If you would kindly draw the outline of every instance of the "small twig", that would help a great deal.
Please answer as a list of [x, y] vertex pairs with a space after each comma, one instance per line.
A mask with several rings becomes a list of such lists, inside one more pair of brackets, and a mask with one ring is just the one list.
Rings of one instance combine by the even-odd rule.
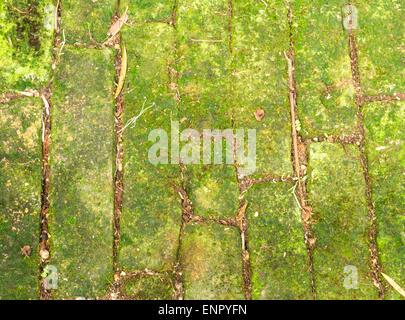
[[370, 167], [374, 165], [374, 163], [380, 159], [383, 155], [395, 149], [397, 149], [397, 146], [392, 146], [382, 152], [371, 162]]
[[383, 276], [387, 281], [398, 293], [404, 297], [405, 297], [405, 290], [400, 287], [392, 278], [387, 275], [383, 273], [381, 273]]
[[122, 132], [130, 125], [132, 129], [136, 124], [136, 122], [141, 115], [147, 110], [155, 106], [155, 102], [152, 103], [149, 107], [145, 108], [144, 107], [146, 100], [145, 100], [142, 106], [142, 108], [139, 114], [136, 116], [130, 119], [124, 127], [120, 130], [118, 132]]
[[288, 190], [292, 190], [291, 192], [294, 196], [295, 199], [297, 203], [299, 208], [302, 210], [302, 208], [295, 193], [295, 190], [297, 186], [299, 181], [297, 181], [295, 185], [293, 186], [295, 187], [293, 187]]
[[64, 47], [66, 43], [65, 35], [64, 30], [63, 28], [62, 32], [63, 36], [63, 42], [62, 40], [61, 45], [58, 56], [58, 59], [60, 59], [61, 54]]
[[21, 14], [28, 14], [32, 11], [32, 7], [30, 4], [30, 7], [28, 11], [22, 11], [17, 8], [13, 5], [11, 0], [8, 0], [8, 2], [12, 9], [16, 11]]

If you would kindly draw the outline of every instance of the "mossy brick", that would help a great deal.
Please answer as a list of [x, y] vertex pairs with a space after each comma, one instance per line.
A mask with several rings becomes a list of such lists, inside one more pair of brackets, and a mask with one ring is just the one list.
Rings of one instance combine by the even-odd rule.
[[241, 244], [239, 232], [236, 228], [228, 227], [217, 224], [189, 224], [185, 229], [183, 236], [180, 255], [184, 280], [185, 299], [190, 300], [195, 300], [214, 299], [223, 300], [244, 299], [242, 279], [242, 267]]
[[171, 119], [176, 120], [176, 108], [173, 96], [168, 86], [167, 62], [172, 58], [174, 49], [173, 40], [173, 29], [167, 25], [161, 24], [147, 24], [128, 29], [123, 33], [123, 40], [126, 44], [128, 59], [128, 69], [125, 88], [125, 99], [124, 123], [128, 124], [130, 119], [138, 115], [143, 108], [151, 107], [140, 116], [134, 125], [127, 126], [124, 131], [124, 184], [123, 209], [121, 217], [121, 240], [119, 250], [119, 267], [128, 270], [139, 270], [147, 268], [155, 270], [171, 269], [175, 261], [181, 221], [181, 205], [180, 198], [174, 188], [172, 183], [179, 183], [180, 170], [178, 164], [155, 164], [151, 162], [148, 155], [151, 147], [157, 142], [149, 139], [149, 134], [156, 129], [164, 129], [170, 141]]
[[[22, 99], [0, 105], [0, 138], [1, 142], [0, 157], [0, 299], [37, 299], [39, 292], [38, 271], [39, 265], [38, 244], [39, 224], [41, 184], [41, 128], [42, 104], [40, 99]], [[31, 246], [32, 252], [29, 257], [24, 257], [20, 251], [24, 246]]]
[[121, 287], [125, 294], [128, 299], [141, 300], [171, 300], [174, 293], [174, 285], [172, 277], [167, 273], [163, 273], [156, 275], [144, 275], [140, 274], [126, 281]]
[[[370, 224], [365, 197], [365, 183], [361, 166], [358, 160], [359, 154], [356, 146], [347, 146], [345, 151], [341, 145], [328, 143], [318, 143], [310, 145], [309, 166], [309, 198], [313, 213], [313, 230], [316, 241], [313, 253], [315, 283], [318, 299], [378, 299], [377, 289], [373, 284], [371, 277], [369, 262], [369, 247], [368, 232]], [[357, 277], [357, 288], [349, 288], [356, 283], [351, 281], [352, 277]]]
[[355, 32], [358, 48], [360, 77], [366, 94], [391, 94], [405, 91], [405, 84], [403, 80], [405, 76], [404, 60], [405, 46], [405, 42], [403, 34], [404, 26], [404, 8], [400, 1], [392, 0], [377, 0], [372, 2], [360, 0], [355, 2], [358, 12], [358, 26]]
[[[405, 190], [404, 174], [405, 158], [404, 145], [405, 137], [403, 126], [405, 115], [405, 102], [394, 102], [392, 103], [374, 103], [366, 105], [365, 110], [366, 143], [369, 162], [369, 170], [372, 181], [373, 201], [375, 205], [377, 230], [377, 242], [380, 260], [384, 272], [396, 281], [403, 288], [405, 284], [405, 202], [404, 198]], [[387, 290], [386, 299], [399, 299], [402, 297], [387, 283]]]
[[[231, 104], [234, 108], [235, 128], [244, 130], [247, 137], [247, 130], [256, 129], [256, 176], [267, 173], [272, 173], [281, 175], [291, 173], [292, 169], [291, 160], [291, 134], [287, 83], [286, 74], [286, 61], [283, 52], [289, 48], [287, 14], [285, 3], [279, 2], [267, 2], [267, 9], [263, 2], [244, 2], [238, 1], [233, 3], [232, 31], [233, 35], [232, 44], [233, 48]], [[255, 120], [255, 110], [264, 110], [264, 117], [261, 121]]]
[[297, 0], [292, 3], [293, 17], [293, 28], [295, 51], [296, 82], [298, 93], [298, 108], [301, 124], [300, 134], [311, 137], [326, 134], [339, 134], [343, 132], [351, 132], [356, 127], [356, 110], [350, 63], [348, 43], [348, 32], [343, 28], [341, 14], [343, 6], [347, 4], [345, 0], [321, 1]]
[[177, 27], [178, 60], [175, 67], [178, 74], [177, 79], [181, 101], [179, 105], [179, 118], [185, 118], [181, 124], [181, 129], [192, 128], [200, 131], [204, 129], [232, 129], [231, 114], [231, 106], [229, 102], [229, 65], [230, 61], [227, 29], [228, 25], [227, 16], [220, 13], [228, 8], [226, 0], [209, 0], [199, 1], [185, 0], [179, 5]]
[[208, 218], [223, 218], [235, 216], [237, 213], [239, 203], [238, 198], [239, 195], [238, 186], [235, 170], [232, 165], [214, 165], [188, 166], [185, 171], [186, 187], [188, 194], [193, 205], [194, 214]]
[[172, 18], [172, 10], [174, 6], [175, 0], [122, 0], [120, 4], [120, 10], [121, 14], [127, 11], [129, 18], [130, 22], [136, 24], [141, 22], [150, 21], [154, 21], [170, 19]]
[[54, 8], [52, 0], [38, 1], [40, 0], [15, 0], [11, 3], [17, 8], [22, 11], [30, 10], [30, 13], [25, 15], [19, 13], [13, 9], [8, 1], [1, 1], [0, 6], [0, 93], [8, 91], [11, 89], [21, 90], [32, 89], [40, 89], [50, 80], [51, 74], [51, 62], [53, 34]]
[[52, 117], [51, 174], [50, 206], [51, 220], [50, 227], [52, 255], [51, 264], [57, 267], [59, 277], [58, 288], [53, 292], [56, 298], [86, 297], [93, 298], [102, 293], [107, 280], [112, 275], [112, 252], [113, 178], [112, 174], [113, 158], [113, 142], [114, 106], [112, 98], [114, 71], [113, 65], [114, 59], [112, 51], [107, 49], [96, 51], [88, 49], [65, 48], [59, 64], [52, 90]]
[[[189, 1], [179, 2], [176, 39], [178, 51], [177, 60], [174, 67], [178, 73], [176, 79], [181, 99], [178, 106], [178, 115], [181, 120], [180, 130], [195, 129], [201, 134], [206, 130], [218, 130], [222, 133], [227, 129], [232, 129], [232, 117], [230, 101], [230, 75], [229, 68], [231, 61], [229, 47], [228, 20], [227, 12], [228, 8], [228, 2], [223, 0], [207, 0], [199, 2]], [[236, 213], [238, 202], [238, 190], [233, 161], [227, 164], [226, 153], [226, 139], [222, 137], [222, 157], [218, 159], [221, 163], [216, 164], [213, 152], [216, 147], [212, 146], [220, 141], [211, 140], [210, 148], [211, 160], [205, 164], [204, 157], [200, 157], [200, 164], [192, 164], [186, 167], [186, 186], [195, 209], [195, 214], [207, 217], [223, 218], [231, 216]], [[180, 149], [184, 147], [185, 143], [181, 143]], [[204, 145], [201, 138], [200, 147]]]
[[61, 3], [62, 12], [61, 29], [61, 38], [68, 43], [82, 42], [83, 43], [91, 43], [90, 32], [93, 39], [99, 42], [102, 42], [108, 39], [108, 31], [117, 8], [117, 0], [100, 0], [96, 1], [80, 0], [63, 0]]
[[309, 261], [304, 240], [300, 210], [292, 193], [292, 186], [288, 184], [261, 184], [255, 186], [248, 191], [247, 196], [248, 206], [247, 211], [248, 225], [249, 247], [252, 275], [252, 299], [275, 300], [311, 299], [311, 293]]

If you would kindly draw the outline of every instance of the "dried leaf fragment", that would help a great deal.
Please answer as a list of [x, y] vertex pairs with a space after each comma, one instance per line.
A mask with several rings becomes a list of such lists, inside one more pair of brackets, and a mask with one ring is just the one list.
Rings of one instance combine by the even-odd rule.
[[122, 14], [118, 20], [111, 25], [107, 34], [109, 37], [113, 37], [120, 31], [123, 26], [128, 20], [128, 16], [127, 11], [128, 7], [127, 7], [124, 13], [125, 14]]
[[115, 98], [117, 98], [121, 91], [123, 87], [125, 81], [127, 65], [127, 53], [126, 49], [125, 44], [126, 43], [122, 42], [122, 51], [121, 64], [121, 68], [119, 77], [118, 84], [114, 97]]
[[254, 114], [257, 121], [261, 121], [263, 119], [264, 115], [264, 110], [260, 109], [259, 109], [255, 111]]
[[45, 260], [49, 258], [49, 251], [44, 249], [40, 250], [40, 255], [43, 260]]
[[21, 254], [26, 257], [29, 257], [30, 256], [32, 252], [32, 248], [30, 246], [26, 245], [22, 248], [21, 249]]
[[304, 221], [308, 221], [310, 218], [312, 214], [312, 207], [308, 206], [304, 206], [302, 212], [302, 218]]

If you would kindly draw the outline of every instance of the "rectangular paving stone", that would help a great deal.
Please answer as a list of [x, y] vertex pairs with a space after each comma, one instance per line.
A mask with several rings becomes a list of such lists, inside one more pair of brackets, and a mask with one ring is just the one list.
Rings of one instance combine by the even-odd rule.
[[[316, 238], [316, 246], [313, 251], [315, 283], [318, 299], [378, 299], [377, 289], [374, 285], [370, 275], [368, 241], [368, 230], [370, 222], [368, 216], [365, 195], [365, 184], [361, 166], [358, 160], [359, 152], [355, 146], [347, 146], [345, 151], [339, 144], [317, 143], [310, 146], [309, 171], [310, 179], [308, 188], [310, 204], [313, 210], [313, 231]], [[356, 284], [349, 280], [357, 278], [357, 289], [348, 289], [345, 287]]]
[[61, 33], [62, 40], [65, 39], [67, 43], [83, 42], [84, 43], [92, 43], [90, 37], [89, 32], [91, 32], [93, 39], [99, 42], [102, 42], [108, 39], [108, 34], [107, 36], [112, 19], [115, 14], [117, 6], [117, 0], [100, 0], [96, 1], [80, 0], [63, 0], [61, 4], [62, 8]]
[[54, 11], [52, 8], [52, 0], [38, 1], [30, 1], [31, 7], [27, 6], [27, 1], [13, 1], [13, 5], [22, 11], [31, 10], [29, 15], [23, 15], [19, 13], [11, 7], [8, 1], [1, 1], [0, 6], [0, 93], [8, 92], [12, 89], [20, 90], [35, 89], [40, 89], [49, 81], [51, 74], [51, 59], [53, 40], [53, 31]]
[[[282, 174], [292, 173], [291, 156], [291, 136], [288, 94], [288, 89], [286, 79], [286, 61], [283, 52], [289, 48], [288, 31], [285, 3], [281, 2], [267, 2], [267, 10], [263, 2], [246, 2], [234, 1], [233, 6], [233, 17], [232, 21], [234, 54], [232, 69], [232, 105], [235, 109], [235, 128], [244, 129], [247, 137], [247, 130], [256, 129], [256, 176], [267, 173]], [[264, 118], [260, 121], [256, 120], [254, 113], [258, 110], [264, 110]]]
[[249, 190], [247, 196], [248, 206], [247, 210], [248, 226], [249, 248], [252, 272], [252, 299], [269, 300], [280, 299], [284, 300], [299, 299], [312, 299], [310, 280], [309, 261], [303, 235], [301, 215], [289, 184], [259, 184]]
[[50, 227], [52, 256], [51, 264], [57, 267], [59, 279], [58, 288], [53, 295], [58, 298], [82, 297], [93, 298], [103, 293], [103, 289], [112, 273], [112, 246], [113, 182], [112, 170], [113, 160], [113, 126], [114, 122], [112, 92], [115, 73], [113, 67], [114, 58], [112, 51], [106, 49], [98, 51], [87, 49], [73, 49], [65, 47], [59, 63], [52, 91], [52, 117], [51, 172], [50, 208], [51, 220]]
[[190, 128], [198, 130], [209, 129], [232, 129], [231, 114], [231, 107], [229, 99], [229, 78], [230, 74], [229, 69], [230, 60], [228, 34], [228, 17], [220, 12], [228, 11], [228, 2], [224, 0], [210, 0], [198, 1], [186, 0], [181, 2], [178, 13], [177, 30], [178, 49], [179, 53], [177, 66], [178, 78], [178, 85], [181, 97], [179, 108], [179, 117], [185, 117], [181, 124], [181, 129]]
[[305, 136], [316, 136], [324, 134], [339, 134], [343, 132], [350, 132], [356, 127], [356, 109], [354, 97], [354, 89], [351, 83], [352, 79], [348, 43], [348, 32], [343, 28], [341, 15], [342, 7], [348, 2], [341, 0], [323, 1], [297, 0], [292, 3], [293, 17], [293, 28], [295, 51], [296, 82], [298, 93], [298, 108], [301, 124], [299, 125], [301, 134]]
[[208, 218], [225, 218], [235, 216], [237, 213], [239, 202], [238, 198], [239, 194], [235, 170], [233, 166], [225, 165], [208, 165], [194, 166], [192, 165], [187, 167], [185, 174], [186, 178], [186, 187], [191, 201], [193, 205], [194, 214]]
[[149, 151], [158, 156], [167, 151], [166, 147], [156, 153], [149, 150], [162, 138], [153, 139], [153, 130], [163, 130], [170, 141], [171, 127], [171, 119], [175, 120], [177, 113], [174, 98], [168, 87], [168, 79], [167, 66], [174, 54], [174, 30], [166, 24], [147, 24], [124, 30], [123, 40], [126, 44], [128, 59], [128, 70], [126, 78], [125, 97], [124, 124], [128, 124], [130, 119], [138, 115], [143, 108], [151, 107], [141, 115], [134, 126], [130, 125], [124, 131], [124, 183], [123, 210], [121, 218], [121, 241], [119, 251], [119, 262], [120, 268], [132, 270], [142, 270], [146, 268], [156, 270], [170, 269], [175, 261], [181, 221], [181, 206], [180, 197], [171, 183], [179, 183], [179, 164], [156, 164], [149, 159]]
[[[41, 128], [42, 106], [41, 99], [23, 99], [0, 105], [0, 138], [1, 142], [0, 153], [0, 299], [37, 299], [39, 294], [38, 268], [40, 263], [38, 254], [39, 232], [39, 216], [41, 208], [40, 198], [41, 190]], [[25, 246], [29, 246], [33, 252], [27, 257], [23, 256], [20, 250]]]
[[153, 275], [155, 276], [145, 275], [138, 275], [130, 279], [125, 281], [125, 283], [121, 285], [122, 291], [125, 295], [127, 299], [144, 300], [171, 300], [174, 293], [174, 283], [170, 273], [164, 273], [163, 274]]
[[398, 92], [405, 92], [405, 84], [403, 80], [405, 76], [404, 53], [405, 40], [403, 35], [404, 23], [403, 3], [393, 0], [377, 0], [372, 2], [361, 0], [355, 3], [358, 13], [358, 27], [355, 31], [359, 53], [359, 67], [362, 84], [364, 89], [367, 94], [392, 94]]
[[[404, 145], [405, 137], [403, 126], [405, 115], [405, 102], [394, 102], [389, 104], [385, 103], [373, 103], [366, 106], [365, 111], [366, 140], [372, 184], [373, 198], [375, 205], [377, 220], [377, 243], [383, 272], [393, 278], [403, 289], [405, 282], [405, 207], [404, 196], [405, 192], [404, 171], [405, 160]], [[386, 299], [399, 299], [402, 297], [387, 283], [387, 290]]]
[[[232, 106], [230, 102], [230, 67], [231, 60], [229, 46], [228, 21], [228, 2], [224, 0], [211, 0], [197, 1], [186, 0], [179, 3], [177, 26], [178, 60], [174, 67], [178, 74], [177, 84], [181, 99], [179, 103], [178, 117], [181, 121], [180, 130], [192, 129], [197, 130], [199, 134], [203, 134], [205, 130], [219, 130], [222, 135], [228, 129], [232, 134]], [[211, 156], [210, 160], [205, 160], [201, 151], [199, 162], [188, 165], [185, 172], [186, 180], [186, 187], [194, 207], [194, 213], [201, 216], [218, 218], [228, 217], [236, 214], [238, 203], [238, 188], [232, 158], [227, 163], [226, 152], [227, 147], [233, 153], [232, 148], [223, 137], [221, 146], [222, 155], [215, 160], [214, 154], [215, 144], [213, 138], [208, 152]], [[204, 147], [202, 136], [199, 142], [200, 150]], [[188, 141], [179, 143], [182, 151]]]
[[185, 295], [186, 300], [194, 300], [214, 299], [223, 300], [244, 299], [242, 279], [242, 268], [241, 245], [239, 231], [235, 228], [231, 228], [216, 224], [189, 224], [185, 229], [182, 240], [181, 253], [181, 260], [184, 283]]

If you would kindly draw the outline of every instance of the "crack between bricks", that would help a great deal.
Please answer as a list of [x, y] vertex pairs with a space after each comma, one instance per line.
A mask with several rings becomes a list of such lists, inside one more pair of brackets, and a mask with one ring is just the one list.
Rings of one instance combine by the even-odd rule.
[[380, 277], [382, 269], [379, 261], [379, 257], [377, 245], [377, 235], [376, 216], [374, 204], [372, 200], [372, 186], [368, 168], [368, 157], [365, 150], [365, 134], [363, 109], [364, 99], [364, 95], [360, 80], [357, 45], [353, 29], [349, 29], [349, 52], [351, 63], [352, 78], [355, 84], [355, 97], [357, 109], [358, 128], [361, 138], [360, 144], [358, 146], [360, 154], [360, 162], [363, 172], [366, 188], [365, 194], [367, 203], [367, 207], [369, 218], [369, 229], [368, 233], [369, 239], [369, 245], [371, 276], [374, 284], [378, 290], [379, 299], [384, 299], [385, 294], [385, 290]]
[[300, 135], [296, 128], [295, 123], [299, 119], [297, 105], [297, 91], [295, 79], [295, 66], [293, 28], [293, 15], [289, 0], [287, 1], [287, 13], [289, 33], [289, 50], [285, 52], [285, 56], [287, 63], [289, 100], [290, 104], [291, 129], [292, 141], [292, 150], [291, 150], [294, 173], [297, 181], [297, 186], [298, 198], [300, 203], [303, 228], [304, 241], [307, 249], [308, 263], [312, 295], [313, 299], [316, 299], [316, 290], [314, 277], [313, 254], [312, 250], [315, 243], [316, 238], [313, 237], [311, 227], [312, 208], [307, 205], [307, 196], [306, 181], [301, 181], [301, 177], [305, 177], [308, 160], [308, 147], [304, 140]]

